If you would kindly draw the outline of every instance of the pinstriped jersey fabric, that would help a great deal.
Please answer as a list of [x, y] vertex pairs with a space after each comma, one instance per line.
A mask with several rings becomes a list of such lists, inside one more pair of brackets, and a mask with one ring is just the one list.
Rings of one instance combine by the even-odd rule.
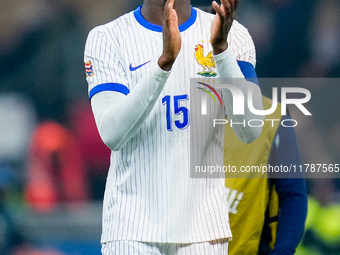
[[[111, 153], [111, 162], [106, 185], [103, 208], [103, 224], [102, 243], [117, 240], [128, 240], [153, 242], [189, 243], [207, 241], [231, 237], [224, 185], [224, 179], [210, 178], [192, 179], [189, 172], [190, 154], [190, 115], [186, 126], [176, 127], [175, 121], [183, 122], [183, 112], [176, 114], [176, 108], [183, 107], [190, 113], [190, 78], [195, 78], [202, 68], [195, 59], [195, 45], [203, 44], [205, 56], [212, 50], [209, 40], [212, 15], [193, 8], [191, 20], [180, 26], [182, 41], [182, 48], [163, 90], [151, 113], [133, 138], [119, 151]], [[158, 60], [163, 48], [161, 28], [151, 24], [141, 17], [140, 8], [107, 24], [94, 28], [89, 34], [85, 49], [85, 63], [90, 94], [103, 84], [119, 84], [131, 90], [138, 86], [138, 82]], [[250, 62], [255, 66], [255, 49], [251, 38], [246, 29], [236, 21], [234, 21], [228, 41], [234, 52], [236, 59]], [[222, 142], [216, 143], [220, 155], [214, 155], [223, 166], [223, 152], [220, 148]], [[211, 141], [200, 141], [202, 146]], [[224, 132], [220, 130], [222, 141]]]
[[226, 239], [213, 241], [188, 244], [159, 243], [128, 241], [115, 241], [106, 243], [102, 245], [102, 254], [105, 255], [119, 254], [120, 255], [143, 254], [156, 255], [170, 254], [177, 255], [219, 255], [223, 254], [224, 255], [228, 254], [228, 247], [229, 243]]

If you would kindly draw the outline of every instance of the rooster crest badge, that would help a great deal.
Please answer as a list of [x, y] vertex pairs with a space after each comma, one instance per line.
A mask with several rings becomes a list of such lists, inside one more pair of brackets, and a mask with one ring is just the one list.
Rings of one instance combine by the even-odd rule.
[[203, 51], [203, 45], [199, 44], [195, 46], [195, 58], [198, 64], [199, 64], [203, 67], [203, 71], [196, 73], [199, 75], [206, 77], [215, 77], [217, 73], [213, 72], [212, 68], [216, 68], [214, 60], [212, 55], [212, 51], [210, 51], [206, 57], [204, 56]]

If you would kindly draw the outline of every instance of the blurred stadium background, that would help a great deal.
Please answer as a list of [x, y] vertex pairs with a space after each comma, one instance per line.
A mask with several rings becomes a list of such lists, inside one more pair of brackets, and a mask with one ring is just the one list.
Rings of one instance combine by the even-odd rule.
[[[96, 131], [88, 100], [83, 61], [83, 51], [87, 33], [95, 26], [110, 21], [140, 5], [142, 0], [129, 1], [107, 0], [49, 0], [2, 0], [0, 11], [0, 223], [0, 254], [27, 255], [36, 254], [53, 255], [90, 255], [100, 254], [101, 205], [108, 164], [109, 150], [102, 144]], [[240, 0], [237, 19], [247, 27], [253, 37], [257, 51], [257, 72], [259, 77], [317, 77], [340, 78], [340, 1], [333, 0]], [[340, 163], [340, 123], [339, 104], [340, 86], [329, 89], [320, 85], [310, 85], [309, 90], [318, 98], [311, 103], [313, 118], [304, 119], [296, 129], [303, 160], [307, 163]], [[339, 197], [340, 183], [334, 174], [325, 179], [308, 179], [310, 205], [305, 236], [297, 254], [340, 254], [340, 203]], [[194, 6], [209, 4], [206, 0], [192, 0]]]

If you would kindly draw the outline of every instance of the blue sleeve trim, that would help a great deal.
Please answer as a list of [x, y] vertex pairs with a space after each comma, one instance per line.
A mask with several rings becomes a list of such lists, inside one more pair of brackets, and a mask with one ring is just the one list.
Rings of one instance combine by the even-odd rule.
[[92, 97], [96, 94], [103, 91], [114, 91], [119, 92], [123, 94], [128, 95], [130, 91], [129, 88], [122, 84], [114, 83], [104, 83], [106, 84], [101, 84], [96, 86], [92, 89], [90, 90], [89, 97], [90, 101]]
[[[134, 15], [138, 23], [144, 27], [152, 31], [157, 32], [162, 32], [162, 26], [157, 25], [149, 22], [142, 16], [141, 11], [142, 6], [140, 6], [134, 11]], [[186, 30], [192, 25], [194, 24], [197, 18], [197, 10], [192, 7], [191, 6], [191, 10], [192, 10], [190, 18], [184, 23], [180, 25], [179, 26], [180, 33]]]
[[237, 61], [238, 64], [241, 70], [247, 81], [252, 82], [260, 86], [258, 81], [257, 76], [255, 71], [255, 67], [249, 62], [243, 61]]

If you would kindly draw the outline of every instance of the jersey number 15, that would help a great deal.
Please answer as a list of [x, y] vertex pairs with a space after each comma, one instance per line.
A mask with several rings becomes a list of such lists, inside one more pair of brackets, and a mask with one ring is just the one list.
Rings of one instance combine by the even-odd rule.
[[[189, 98], [187, 94], [183, 94], [185, 95], [181, 95], [173, 96], [174, 108], [174, 114], [177, 115], [183, 115], [183, 121], [177, 120], [174, 121], [175, 126], [179, 129], [184, 129], [188, 127], [189, 123], [189, 111], [186, 107], [182, 106], [181, 105], [181, 101], [188, 100]], [[167, 129], [168, 131], [172, 131], [172, 124], [171, 115], [172, 117], [171, 108], [171, 98], [173, 98], [169, 95], [166, 95], [166, 96], [162, 98], [162, 104], [166, 106], [166, 117]]]

